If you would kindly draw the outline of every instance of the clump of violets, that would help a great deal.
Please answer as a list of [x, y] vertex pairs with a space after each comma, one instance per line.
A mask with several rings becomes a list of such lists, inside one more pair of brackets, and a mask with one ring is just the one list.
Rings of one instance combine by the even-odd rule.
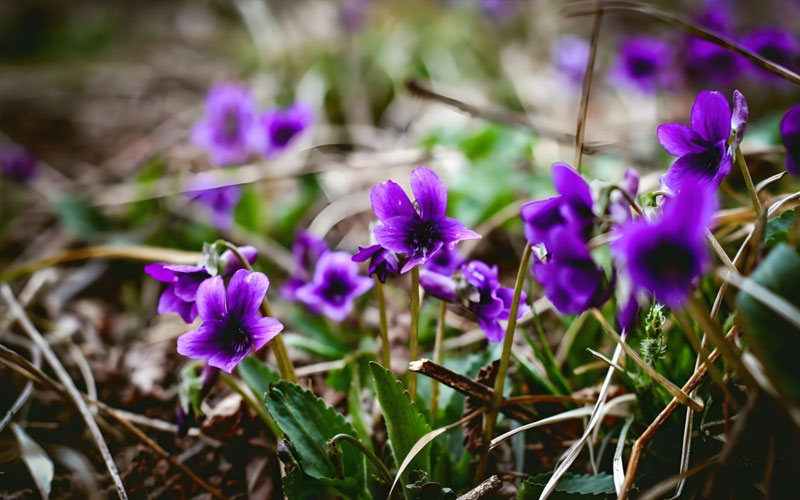
[[[775, 28], [764, 28], [753, 31], [743, 39], [743, 45], [765, 58], [770, 60], [790, 70], [795, 70], [798, 57], [800, 57], [800, 45], [794, 35], [789, 32]], [[767, 79], [778, 81], [780, 77], [757, 66], [757, 73]]]
[[781, 121], [780, 126], [781, 137], [786, 150], [786, 168], [789, 173], [796, 176], [800, 174], [800, 104], [796, 104], [787, 111]]
[[[453, 276], [428, 269], [423, 269], [420, 274], [420, 285], [430, 294], [447, 302], [460, 303], [474, 314], [479, 325], [490, 342], [495, 343], [501, 342], [506, 334], [500, 322], [509, 320], [514, 289], [500, 286], [497, 268], [478, 260], [472, 260], [460, 265]], [[530, 311], [527, 301], [527, 296], [523, 290], [520, 301], [517, 318]], [[446, 267], [438, 269], [442, 271], [447, 271]]]
[[[726, 84], [737, 77], [744, 68], [744, 61], [739, 55], [728, 49], [708, 41], [689, 35], [684, 53], [687, 68], [693, 75], [705, 81], [710, 81], [720, 85]], [[709, 29], [718, 34], [731, 36], [733, 23], [729, 13], [733, 10], [729, 0], [711, 0], [706, 3], [705, 10], [695, 18], [698, 24]]]
[[260, 315], [259, 308], [268, 290], [269, 280], [264, 274], [240, 269], [234, 273], [226, 289], [222, 276], [215, 276], [202, 282], [198, 288], [196, 302], [198, 314], [203, 321], [198, 328], [180, 336], [177, 343], [178, 354], [194, 359], [205, 359], [209, 365], [230, 373], [250, 352], [259, 350], [282, 330], [283, 326], [277, 319]]
[[37, 159], [33, 153], [21, 148], [16, 148], [4, 152], [0, 157], [0, 167], [4, 176], [15, 181], [22, 183], [28, 182], [35, 177], [37, 170]]
[[675, 191], [679, 191], [687, 180], [703, 182], [715, 190], [731, 170], [735, 150], [741, 141], [745, 132], [748, 115], [748, 108], [744, 96], [735, 90], [733, 96], [734, 105], [733, 112], [727, 100], [721, 93], [707, 90], [699, 93], [691, 110], [691, 127], [676, 123], [661, 124], [657, 130], [658, 140], [669, 153], [679, 157], [673, 164], [662, 179], [666, 186]]
[[255, 101], [249, 90], [241, 85], [226, 82], [214, 86], [209, 92], [206, 99], [206, 116], [193, 127], [191, 135], [192, 141], [197, 145], [207, 150], [211, 163], [218, 167], [246, 162], [251, 153], [251, 137], [256, 121], [257, 114]]
[[559, 73], [564, 76], [567, 81], [574, 85], [580, 85], [583, 80], [588, 60], [590, 56], [590, 45], [584, 38], [573, 35], [564, 35], [557, 40], [552, 49], [551, 56], [554, 64]]
[[186, 194], [188, 198], [205, 206], [209, 211], [213, 225], [220, 231], [226, 231], [234, 224], [234, 211], [241, 197], [242, 191], [239, 185], [229, 185], [217, 187], [210, 187], [216, 185], [216, 181], [211, 174], [202, 173], [195, 176], [188, 185]]
[[405, 256], [405, 262], [401, 270], [402, 274], [426, 262], [442, 248], [452, 249], [458, 241], [481, 238], [478, 234], [466, 228], [460, 221], [445, 216], [447, 205], [447, 189], [435, 173], [427, 167], [418, 167], [411, 172], [411, 187], [414, 194], [417, 207], [415, 207], [401, 187], [393, 181], [389, 180], [373, 187], [370, 196], [372, 209], [379, 221], [374, 230], [374, 237], [378, 244], [388, 250]]
[[314, 272], [312, 281], [298, 288], [296, 292], [296, 297], [314, 311], [317, 311], [336, 321], [344, 321], [352, 310], [354, 300], [371, 289], [374, 283], [371, 279], [359, 275], [358, 265], [352, 259], [352, 255], [346, 252], [327, 252], [321, 256]]
[[296, 102], [284, 109], [278, 108], [268, 110], [258, 119], [258, 127], [256, 131], [255, 146], [260, 153], [267, 157], [272, 157], [286, 150], [294, 140], [311, 125], [314, 117], [313, 111], [309, 105], [303, 102]]
[[381, 283], [385, 283], [390, 278], [398, 275], [400, 267], [397, 257], [394, 253], [376, 244], [368, 247], [359, 247], [359, 251], [351, 258], [355, 262], [363, 262], [369, 260], [368, 270], [367, 274], [371, 276], [375, 276]]
[[623, 39], [618, 52], [618, 56], [609, 75], [611, 82], [626, 88], [649, 94], [660, 90], [673, 88], [677, 82], [677, 75], [674, 69], [674, 53], [672, 45], [667, 41], [659, 38], [647, 36], [632, 36]]
[[[201, 266], [159, 263], [145, 265], [144, 271], [153, 278], [168, 285], [160, 297], [157, 310], [159, 314], [176, 313], [187, 323], [192, 323], [198, 315], [197, 303], [196, 303], [198, 291], [202, 283], [212, 277], [206, 268]], [[230, 250], [226, 250], [220, 257], [221, 268], [219, 273], [226, 276], [242, 268], [241, 262]], [[257, 256], [257, 250], [250, 246], [238, 247], [239, 252], [252, 264]]]
[[661, 216], [650, 220], [639, 218], [620, 226], [616, 231], [617, 239], [612, 242], [611, 249], [620, 269], [626, 273], [635, 289], [645, 292], [660, 302], [674, 308], [683, 306], [695, 281], [707, 268], [709, 261], [705, 240], [705, 232], [711, 222], [716, 205], [713, 191], [704, 181], [684, 182], [681, 191], [664, 203]]
[[322, 256], [329, 251], [327, 244], [321, 239], [306, 231], [299, 231], [292, 245], [292, 253], [294, 265], [294, 271], [280, 291], [281, 296], [287, 300], [297, 300], [297, 290], [304, 285], [311, 281], [317, 263]]

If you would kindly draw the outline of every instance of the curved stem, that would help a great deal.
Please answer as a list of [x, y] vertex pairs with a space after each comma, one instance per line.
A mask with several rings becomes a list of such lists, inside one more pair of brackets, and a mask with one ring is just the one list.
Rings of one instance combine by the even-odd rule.
[[348, 441], [361, 451], [374, 465], [386, 482], [390, 484], [393, 480], [393, 478], [390, 472], [384, 463], [358, 439], [348, 434], [341, 433], [332, 437], [328, 442], [328, 446], [336, 446], [340, 440]]
[[526, 244], [518, 271], [503, 347], [492, 396], [484, 424], [482, 440], [482, 451], [474, 482], [478, 484], [482, 481], [485, 474], [489, 451], [489, 447], [502, 400], [506, 374], [509, 366], [514, 334], [516, 327], [519, 304], [522, 290], [527, 272], [533, 246]]
[[739, 165], [749, 194], [755, 210], [756, 216], [759, 217], [762, 215], [763, 211], [758, 195], [751, 176], [744, 157], [739, 147], [737, 147], [735, 153], [735, 162]]
[[391, 370], [391, 362], [390, 347], [388, 335], [388, 327], [386, 305], [383, 287], [383, 285], [376, 275], [374, 276], [375, 286], [375, 293], [378, 304], [379, 316], [380, 320], [379, 324], [380, 328], [382, 355], [382, 363], [385, 368]]
[[[433, 355], [433, 361], [437, 364], [441, 364], [442, 346], [445, 328], [445, 320], [447, 308], [447, 303], [444, 301], [440, 301], [440, 308]], [[439, 385], [436, 380], [432, 380], [431, 395], [431, 427], [434, 424], [438, 407]]]
[[[278, 368], [282, 378], [291, 382], [297, 383], [298, 379], [295, 373], [293, 365], [285, 346], [282, 335], [279, 333], [268, 343], [276, 358]], [[235, 245], [225, 240], [218, 240], [237, 257], [244, 268], [251, 272], [255, 272], [252, 266]], [[271, 310], [266, 294], [261, 305], [261, 311], [264, 316], [274, 317]]]
[[[419, 313], [420, 309], [419, 278], [419, 269], [416, 265], [411, 272], [411, 328], [410, 351], [411, 361], [415, 361], [418, 356]], [[415, 401], [417, 380], [415, 372], [409, 371], [408, 375], [409, 393], [412, 401]]]

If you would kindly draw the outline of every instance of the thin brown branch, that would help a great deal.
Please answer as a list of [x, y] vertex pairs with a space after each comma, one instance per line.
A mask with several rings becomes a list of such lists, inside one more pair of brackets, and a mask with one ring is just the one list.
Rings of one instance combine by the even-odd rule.
[[492, 493], [500, 488], [503, 482], [498, 475], [493, 475], [468, 492], [461, 496], [459, 496], [457, 500], [477, 500]]

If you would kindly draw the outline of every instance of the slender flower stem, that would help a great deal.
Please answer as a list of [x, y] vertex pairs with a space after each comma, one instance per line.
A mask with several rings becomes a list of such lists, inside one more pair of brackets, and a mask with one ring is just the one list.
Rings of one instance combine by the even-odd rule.
[[[411, 272], [411, 337], [410, 341], [411, 361], [415, 361], [418, 356], [418, 344], [419, 322], [420, 303], [419, 286], [419, 269], [416, 265]], [[409, 371], [408, 375], [409, 389], [409, 393], [412, 401], [415, 401], [416, 391], [416, 385], [417, 381], [415, 372]]]
[[[441, 364], [442, 346], [445, 328], [445, 320], [447, 308], [447, 304], [445, 301], [441, 301], [433, 354], [433, 361], [437, 364]], [[434, 424], [438, 407], [439, 385], [435, 380], [432, 380], [431, 397], [431, 427]]]
[[744, 157], [739, 147], [736, 148], [735, 155], [735, 160], [741, 170], [749, 194], [755, 210], [756, 216], [759, 217], [762, 215], [763, 211], [758, 195], [751, 176]]
[[511, 352], [517, 321], [517, 317], [520, 299], [532, 251], [532, 245], [526, 244], [518, 271], [503, 347], [492, 396], [485, 419], [482, 438], [482, 451], [474, 482], [476, 484], [481, 482], [485, 473], [488, 459], [489, 447], [494, 430], [500, 406], [502, 400], [506, 374], [509, 368]]
[[264, 405], [256, 401], [235, 379], [225, 372], [220, 371], [220, 377], [228, 386], [242, 397], [247, 404], [259, 417], [263, 422], [271, 438], [276, 439], [283, 434], [274, 421], [266, 410]]
[[[268, 344], [274, 353], [278, 366], [279, 372], [282, 378], [290, 382], [298, 383], [298, 379], [294, 371], [293, 365], [286, 348], [281, 334], [279, 332]], [[254, 272], [253, 268], [247, 259], [244, 257], [236, 246], [229, 242], [224, 240], [218, 240], [237, 257], [244, 268], [251, 272]], [[260, 308], [263, 315], [270, 317], [274, 317], [271, 310], [267, 297], [265, 296]]]
[[380, 281], [377, 276], [374, 276], [375, 284], [375, 292], [378, 305], [380, 324], [379, 322], [382, 347], [382, 363], [385, 369], [391, 370], [390, 343], [389, 345], [388, 330], [387, 315], [385, 298], [384, 294], [383, 285]]
[[347, 434], [341, 433], [332, 437], [328, 442], [328, 446], [336, 446], [340, 440], [348, 441], [361, 451], [375, 466], [383, 478], [387, 483], [391, 483], [393, 480], [391, 473], [383, 462], [378, 457], [356, 438]]

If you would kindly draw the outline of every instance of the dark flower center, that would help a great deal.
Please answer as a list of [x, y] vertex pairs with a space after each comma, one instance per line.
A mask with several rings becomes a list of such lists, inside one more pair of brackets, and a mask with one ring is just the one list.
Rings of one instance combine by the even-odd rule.
[[252, 348], [252, 338], [250, 334], [238, 320], [230, 320], [225, 330], [227, 335], [231, 353], [237, 355], [247, 352]]
[[239, 134], [239, 122], [237, 114], [234, 110], [228, 110], [225, 114], [223, 122], [223, 134], [224, 138], [230, 141], [233, 141], [237, 139]]
[[300, 127], [295, 122], [286, 122], [277, 126], [273, 133], [273, 142], [280, 147], [286, 146], [300, 130]]
[[334, 304], [339, 305], [345, 302], [347, 295], [351, 290], [351, 287], [348, 281], [343, 276], [335, 275], [329, 275], [326, 285], [322, 288], [321, 293], [325, 299]]
[[641, 58], [637, 58], [632, 61], [631, 65], [631, 69], [632, 73], [636, 76], [647, 76], [653, 73], [656, 67], [654, 61], [649, 59]]
[[438, 225], [430, 221], [419, 221], [417, 226], [408, 236], [407, 245], [416, 251], [421, 252], [424, 257], [426, 257], [435, 243], [441, 239], [438, 228]]
[[654, 278], [658, 281], [670, 283], [691, 279], [696, 267], [696, 258], [693, 252], [685, 246], [677, 243], [669, 242], [664, 241], [658, 244], [647, 253], [644, 258], [644, 267], [654, 273]]

